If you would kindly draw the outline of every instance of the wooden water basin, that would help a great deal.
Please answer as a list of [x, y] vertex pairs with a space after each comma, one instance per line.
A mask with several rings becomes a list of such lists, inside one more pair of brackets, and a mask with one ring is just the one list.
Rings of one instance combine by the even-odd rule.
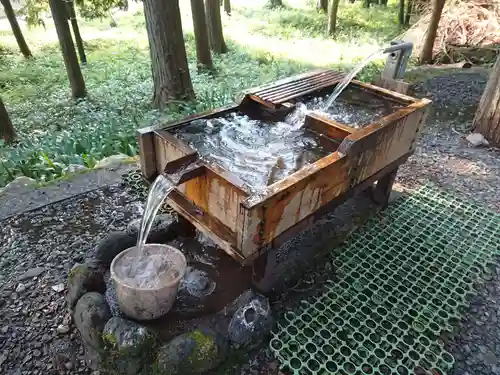
[[354, 81], [348, 86], [373, 97], [373, 101], [388, 103], [383, 115], [362, 126], [338, 122], [322, 114], [314, 112], [306, 115], [304, 125], [307, 131], [320, 136], [327, 151], [327, 155], [254, 194], [238, 177], [216, 164], [200, 160], [197, 151], [175, 136], [176, 131], [198, 119], [216, 118], [235, 112], [244, 113], [253, 118], [263, 118], [269, 121], [280, 121], [291, 112], [297, 103], [328, 94], [342, 78], [342, 74], [332, 71], [320, 70], [289, 78], [264, 87], [249, 90], [240, 103], [213, 110], [158, 127], [139, 129], [139, 137], [142, 172], [150, 181], [159, 174], [175, 170], [189, 162], [196, 161], [195, 166], [182, 179], [181, 183], [167, 199], [169, 204], [181, 215], [206, 234], [219, 246], [242, 264], [250, 263], [267, 248], [297, 230], [313, 216], [332, 203], [344, 201], [348, 196], [373, 187], [374, 199], [383, 205], [386, 201], [398, 168], [414, 151], [416, 140], [422, 130], [431, 102], [426, 99], [417, 99], [358, 81]]

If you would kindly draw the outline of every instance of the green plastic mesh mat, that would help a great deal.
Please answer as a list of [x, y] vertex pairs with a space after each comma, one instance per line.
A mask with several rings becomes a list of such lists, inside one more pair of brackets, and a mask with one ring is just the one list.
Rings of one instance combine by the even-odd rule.
[[467, 308], [476, 288], [492, 275], [491, 267], [500, 247], [500, 215], [465, 200], [431, 187], [425, 187], [395, 202], [386, 210], [355, 232], [346, 243], [331, 254], [337, 279], [326, 282], [326, 292], [308, 301], [302, 301], [297, 309], [284, 313], [272, 335], [270, 347], [282, 368], [293, 374], [398, 374], [419, 374], [446, 375], [454, 365], [454, 357], [445, 350], [439, 335], [451, 331]]

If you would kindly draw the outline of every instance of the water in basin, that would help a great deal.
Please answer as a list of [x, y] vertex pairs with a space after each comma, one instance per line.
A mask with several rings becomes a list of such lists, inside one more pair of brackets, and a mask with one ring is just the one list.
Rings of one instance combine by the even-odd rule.
[[302, 111], [315, 111], [323, 114], [330, 119], [355, 128], [361, 128], [385, 116], [392, 114], [404, 105], [380, 96], [376, 95], [356, 86], [348, 86], [336, 99], [333, 105], [326, 107], [328, 101], [331, 96], [327, 95], [319, 97], [315, 97], [308, 100], [303, 103], [298, 103], [297, 106], [302, 107]]
[[202, 158], [208, 161], [213, 162], [236, 175], [254, 191], [256, 191], [284, 178], [307, 164], [314, 162], [330, 153], [334, 149], [333, 145], [328, 146], [328, 141], [322, 137], [305, 129], [301, 128], [302, 122], [292, 118], [282, 122], [265, 122], [254, 120], [243, 114], [236, 112], [219, 118], [196, 120], [176, 131], [176, 136], [198, 151]]

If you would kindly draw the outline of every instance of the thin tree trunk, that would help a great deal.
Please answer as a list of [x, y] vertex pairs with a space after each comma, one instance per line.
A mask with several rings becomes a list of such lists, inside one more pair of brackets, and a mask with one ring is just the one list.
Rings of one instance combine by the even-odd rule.
[[480, 133], [493, 145], [500, 148], [500, 55], [497, 59], [490, 76], [488, 83], [482, 96], [477, 110], [475, 116], [473, 123], [476, 132]]
[[73, 32], [79, 55], [81, 64], [86, 65], [87, 61], [85, 52], [82, 38], [80, 32], [77, 19], [76, 17], [75, 6], [73, 1], [69, 1], [65, 4], [67, 4], [68, 15], [72, 26]]
[[153, 106], [159, 108], [164, 108], [166, 104], [174, 100], [190, 100], [195, 97], [190, 75], [184, 41], [178, 0], [143, 0], [144, 11], [149, 42], [152, 68], [152, 72], [154, 88], [153, 101]]
[[409, 26], [410, 24], [411, 16], [413, 9], [413, 0], [407, 0], [407, 6], [405, 18], [404, 23], [405, 26]]
[[282, 0], [269, 0], [268, 5], [269, 8], [274, 8], [283, 7], [283, 5]]
[[28, 58], [32, 57], [31, 52], [25, 40], [18, 22], [13, 8], [10, 0], [0, 0], [0, 1], [3, 6], [5, 14], [10, 24], [11, 28], [16, 40], [20, 50], [24, 57]]
[[65, 6], [62, 0], [49, 0], [52, 15], [57, 33], [62, 54], [71, 88], [73, 98], [82, 98], [86, 96], [86, 88], [83, 76], [79, 64], [69, 25]]
[[224, 11], [225, 11], [227, 15], [231, 15], [231, 4], [230, 0], [224, 0]]
[[380, 0], [380, 5], [385, 6], [386, 8], [388, 0]]
[[399, 5], [398, 20], [400, 25], [404, 25], [405, 17], [405, 0], [399, 0]]
[[206, 20], [204, 4], [203, 0], [191, 0], [191, 7], [193, 22], [194, 32], [196, 45], [197, 61], [199, 66], [211, 69], [213, 66], [210, 49], [208, 33], [208, 29]]
[[337, 19], [338, 8], [340, 1], [341, 0], [332, 0], [332, 1], [329, 13], [328, 32], [329, 35], [333, 36], [335, 35]]
[[433, 0], [433, 8], [429, 25], [427, 31], [426, 36], [420, 56], [420, 63], [424, 64], [428, 64], [432, 62], [433, 56], [433, 50], [439, 24], [445, 2], [445, 0]]
[[0, 136], [5, 142], [10, 143], [15, 139], [16, 135], [15, 129], [14, 129], [8, 113], [4, 104], [0, 97]]
[[317, 0], [317, 9], [320, 10], [324, 11], [326, 14], [328, 11], [328, 0]]
[[205, 0], [207, 22], [208, 26], [210, 46], [212, 50], [216, 53], [223, 53], [227, 52], [227, 47], [224, 40], [221, 17], [220, 11], [220, 7], [218, 5], [218, 0]]

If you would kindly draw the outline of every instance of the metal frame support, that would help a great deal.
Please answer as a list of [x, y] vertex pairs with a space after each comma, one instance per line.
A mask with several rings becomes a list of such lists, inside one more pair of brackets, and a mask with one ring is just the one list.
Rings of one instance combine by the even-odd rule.
[[405, 73], [408, 61], [412, 53], [413, 47], [412, 43], [400, 40], [396, 40], [391, 42], [391, 46], [387, 48], [384, 52], [388, 54], [383, 72], [382, 73], [382, 79], [388, 79], [397, 80], [403, 78]]

